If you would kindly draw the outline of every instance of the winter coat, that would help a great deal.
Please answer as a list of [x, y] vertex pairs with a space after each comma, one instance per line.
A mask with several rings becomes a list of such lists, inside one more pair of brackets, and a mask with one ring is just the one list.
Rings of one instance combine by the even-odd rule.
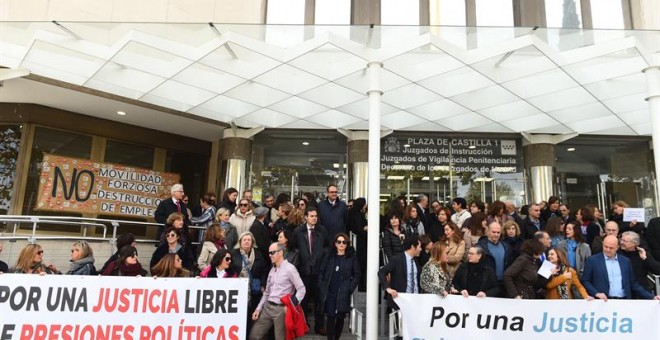
[[[496, 262], [494, 258], [490, 252], [488, 248], [488, 242], [490, 242], [486, 236], [482, 236], [479, 240], [477, 244], [484, 250], [484, 254], [481, 261], [488, 266], [496, 273]], [[512, 249], [507, 243], [500, 241], [504, 246], [505, 251], [504, 262], [504, 271], [508, 268], [511, 263], [512, 259]]]
[[546, 299], [561, 299], [559, 292], [557, 287], [562, 284], [566, 283], [567, 287], [567, 293], [571, 299], [578, 298], [573, 296], [572, 290], [571, 286], [575, 286], [583, 299], [584, 298], [589, 295], [586, 290], [582, 284], [579, 279], [576, 271], [572, 268], [566, 267], [572, 275], [572, 279], [566, 279], [564, 275], [563, 275], [565, 271], [554, 275], [549, 280], [546, 285]]
[[[469, 263], [464, 263], [459, 266], [452, 281], [454, 288], [459, 291], [466, 290], [468, 291], [469, 295], [475, 296], [478, 292], [484, 292], [487, 297], [498, 297], [500, 292], [497, 282], [496, 276], [494, 270], [488, 266], [484, 265], [483, 258], [480, 262], [475, 264]], [[470, 289], [473, 287], [477, 289]]]
[[236, 227], [238, 235], [242, 234], [244, 232], [249, 230], [255, 220], [255, 216], [254, 216], [252, 211], [250, 210], [245, 213], [245, 215], [241, 215], [240, 209], [230, 216], [229, 223]]
[[[383, 250], [389, 259], [390, 258], [395, 255], [404, 253], [403, 242], [399, 235], [398, 237], [390, 227], [383, 232], [382, 239], [382, 246]], [[401, 228], [401, 232], [400, 235], [406, 235]]]
[[280, 298], [280, 302], [284, 303], [287, 308], [285, 318], [286, 340], [292, 340], [306, 335], [309, 330], [305, 319], [305, 315], [300, 304], [294, 305], [292, 301], [292, 294], [288, 294]]
[[[576, 262], [575, 269], [579, 276], [582, 276], [586, 260], [591, 254], [591, 250], [588, 244], [584, 243], [578, 243], [576, 250]], [[559, 249], [563, 249], [566, 254], [568, 254], [568, 240], [560, 241], [557, 247]]]
[[[350, 298], [354, 290], [356, 289], [360, 279], [361, 273], [355, 250], [350, 246], [346, 251], [344, 258], [340, 262], [339, 268], [340, 278], [338, 282], [339, 288], [337, 295], [336, 313], [347, 313], [351, 311]], [[332, 255], [328, 256], [319, 273], [318, 280], [318, 285], [319, 301], [322, 301], [322, 310], [325, 310], [326, 301], [328, 297], [329, 287], [333, 273], [337, 269], [335, 265], [335, 260], [338, 256], [334, 250]]]
[[530, 254], [523, 253], [505, 270], [503, 281], [508, 297], [513, 298], [520, 296], [524, 299], [536, 299], [535, 287], [537, 280], [537, 268], [535, 260]]
[[347, 222], [347, 215], [348, 211], [346, 203], [338, 199], [332, 204], [326, 199], [318, 204], [318, 212], [319, 220], [318, 224], [324, 225], [328, 233], [329, 238], [332, 239], [339, 233], [348, 233]]

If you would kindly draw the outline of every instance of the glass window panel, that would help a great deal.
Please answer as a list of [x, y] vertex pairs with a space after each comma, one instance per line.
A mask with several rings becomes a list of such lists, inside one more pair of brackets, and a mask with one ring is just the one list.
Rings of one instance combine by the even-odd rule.
[[112, 140], [108, 140], [106, 146], [105, 157], [104, 162], [113, 163], [149, 169], [152, 169], [154, 156], [154, 147], [149, 147], [141, 146]]
[[478, 26], [503, 26], [512, 27], [514, 26], [513, 13], [513, 7], [512, 0], [475, 0], [476, 10], [476, 21]]
[[351, 0], [316, 0], [315, 5], [315, 25], [322, 25], [329, 24], [334, 25], [350, 25]]
[[465, 0], [432, 0], [429, 2], [430, 10], [430, 25], [439, 25], [462, 26], [466, 26], [466, 11]]
[[[30, 164], [27, 183], [25, 193], [24, 205], [22, 210], [24, 215], [51, 215], [80, 216], [80, 214], [64, 213], [60, 213], [49, 211], [37, 211], [33, 210], [37, 199], [38, 189], [43, 157], [44, 153], [85, 159], [89, 159], [91, 155], [92, 136], [45, 128], [41, 127], [37, 127], [35, 133], [30, 159]], [[40, 226], [41, 230], [58, 230], [56, 226], [49, 226]], [[61, 230], [72, 230], [69, 228]]]
[[278, 129], [264, 131], [255, 136], [251, 168], [248, 180], [248, 187], [252, 187], [255, 200], [260, 201], [264, 194], [272, 194], [276, 196], [281, 193], [285, 193], [289, 195], [293, 192], [294, 197], [300, 197], [304, 193], [310, 193], [319, 200], [325, 198], [327, 184], [336, 184], [343, 200], [347, 198], [346, 156], [347, 142], [344, 136], [335, 131], [322, 130], [307, 131]]
[[0, 126], [0, 215], [6, 215], [9, 210], [10, 210], [12, 201], [12, 192], [14, 187], [16, 164], [20, 146], [21, 134], [21, 126]]
[[305, 8], [305, 0], [267, 0], [267, 13], [266, 24], [304, 24]]
[[581, 28], [582, 26], [581, 17], [582, 19], [580, 0], [545, 0], [545, 7], [547, 27], [568, 28]]
[[208, 162], [208, 157], [201, 155], [192, 153], [172, 151], [168, 149], [166, 156], [165, 171], [180, 174], [180, 181], [184, 186], [184, 190], [189, 199], [189, 203], [188, 207], [192, 209], [199, 205], [199, 199], [205, 192], [207, 176]]
[[593, 27], [597, 29], [624, 29], [623, 9], [621, 0], [591, 0], [591, 6]]
[[420, 25], [420, 19], [419, 0], [381, 0], [381, 25]]

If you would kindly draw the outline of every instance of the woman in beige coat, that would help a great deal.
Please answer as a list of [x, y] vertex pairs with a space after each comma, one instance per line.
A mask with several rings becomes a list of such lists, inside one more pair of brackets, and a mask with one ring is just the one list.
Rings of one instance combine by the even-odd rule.
[[465, 242], [462, 233], [456, 224], [450, 222], [445, 225], [444, 230], [445, 234], [442, 240], [443, 243], [447, 245], [447, 253], [448, 257], [447, 261], [447, 265], [449, 273], [453, 276], [457, 269], [463, 259], [465, 252]]

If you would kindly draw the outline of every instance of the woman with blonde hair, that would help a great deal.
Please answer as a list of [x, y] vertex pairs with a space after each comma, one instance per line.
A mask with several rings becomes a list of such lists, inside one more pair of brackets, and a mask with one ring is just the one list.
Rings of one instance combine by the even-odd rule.
[[197, 262], [198, 269], [201, 271], [205, 269], [210, 263], [215, 253], [220, 249], [225, 249], [224, 233], [222, 228], [219, 223], [214, 223], [208, 227], [204, 234], [204, 239], [200, 253]]
[[447, 271], [453, 276], [464, 257], [466, 248], [462, 233], [457, 225], [450, 221], [444, 227], [444, 236], [442, 240], [447, 246]]
[[422, 270], [420, 278], [420, 286], [423, 293], [437, 294], [446, 297], [451, 291], [451, 284], [452, 280], [448, 268], [447, 244], [440, 242], [435, 242], [431, 250], [431, 256], [429, 260]]
[[85, 241], [79, 240], [72, 245], [71, 252], [70, 262], [71, 262], [69, 271], [65, 274], [70, 275], [96, 275], [97, 273], [94, 265], [95, 261], [93, 254], [93, 251], [89, 244]]
[[230, 217], [229, 220], [230, 223], [235, 226], [239, 234], [249, 230], [251, 226], [254, 222], [256, 217], [255, 217], [251, 202], [244, 198], [239, 201], [238, 208]]
[[37, 274], [62, 274], [52, 264], [47, 266], [43, 262], [43, 254], [44, 252], [41, 246], [37, 244], [27, 244], [21, 251], [18, 258], [16, 266], [14, 268], [14, 273]]
[[190, 272], [182, 267], [182, 259], [175, 253], [169, 253], [159, 260], [157, 264], [151, 269], [152, 276], [157, 277], [190, 277]]
[[230, 223], [229, 221], [231, 214], [230, 210], [226, 208], [219, 208], [216, 214], [217, 221], [221, 224], [220, 225], [223, 230], [223, 233], [225, 245], [227, 249], [233, 249], [236, 244], [238, 240], [238, 232], [235, 226]]

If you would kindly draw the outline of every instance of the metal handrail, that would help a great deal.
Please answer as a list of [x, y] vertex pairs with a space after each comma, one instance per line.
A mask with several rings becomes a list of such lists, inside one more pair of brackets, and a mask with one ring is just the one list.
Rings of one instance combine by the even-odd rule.
[[660, 275], [652, 274], [648, 274], [647, 277], [651, 282], [653, 285], [655, 290], [655, 294], [658, 295], [660, 294]]
[[389, 314], [389, 338], [391, 339], [402, 336], [402, 329], [403, 323], [400, 311], [393, 311], [393, 312]]
[[364, 322], [363, 317], [363, 313], [356, 308], [355, 301], [355, 297], [356, 291], [350, 297], [350, 302], [351, 310], [350, 314], [349, 331], [359, 339], [362, 339], [363, 323]]
[[[36, 242], [36, 233], [39, 224], [55, 224], [67, 226], [76, 226], [84, 228], [82, 231], [83, 236], [75, 239], [96, 240], [108, 240], [107, 232], [108, 224], [112, 225], [112, 236], [109, 241], [114, 244], [117, 236], [117, 230], [120, 225], [141, 225], [147, 227], [159, 227], [162, 225], [157, 223], [112, 219], [89, 218], [83, 217], [62, 216], [16, 215], [1, 215], [0, 222], [13, 223], [12, 238], [24, 238], [19, 234], [17, 236], [17, 230], [20, 224], [32, 223], [32, 236], [26, 239], [32, 243]], [[99, 227], [103, 228], [103, 238], [87, 237], [87, 229], [84, 227]], [[70, 239], [70, 237], [48, 236], [39, 236], [43, 239]], [[142, 242], [157, 242], [154, 240], [136, 240]], [[11, 239], [7, 237], [2, 237], [2, 239]]]

